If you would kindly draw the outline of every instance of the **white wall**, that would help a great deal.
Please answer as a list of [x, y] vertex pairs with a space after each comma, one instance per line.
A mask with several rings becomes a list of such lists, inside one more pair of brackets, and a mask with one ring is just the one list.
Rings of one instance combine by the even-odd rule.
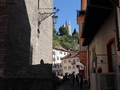
[[[61, 58], [65, 56], [70, 52], [60, 50], [54, 49], [53, 48], [54, 55], [53, 53], [53, 58], [55, 58], [55, 64], [60, 64], [62, 62], [61, 59]], [[59, 57], [59, 59], [56, 58]], [[63, 53], [60, 53], [61, 52]], [[53, 63], [54, 63], [54, 62], [53, 61]]]

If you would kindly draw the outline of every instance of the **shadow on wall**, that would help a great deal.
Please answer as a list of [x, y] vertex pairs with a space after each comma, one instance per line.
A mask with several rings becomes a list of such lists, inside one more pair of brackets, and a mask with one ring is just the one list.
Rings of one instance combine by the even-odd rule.
[[[50, 64], [44, 64], [44, 60], [40, 60], [41, 64], [36, 65], [32, 65], [32, 59], [33, 49], [34, 47], [30, 45], [31, 29], [30, 22], [28, 16], [28, 12], [26, 8], [25, 1], [23, 0], [10, 0], [10, 2], [17, 1], [17, 3], [15, 4], [8, 5], [4, 6], [9, 8], [5, 9], [8, 10], [8, 11], [6, 15], [8, 16], [7, 36], [6, 41], [7, 41], [6, 48], [5, 58], [4, 63], [5, 63], [4, 68], [4, 73], [3, 77], [5, 78], [0, 79], [0, 83], [2, 83], [0, 90], [9, 90], [7, 89], [15, 90], [19, 90], [17, 89], [24, 90], [30, 90], [28, 89], [34, 90], [39, 88], [39, 90], [53, 90], [51, 81], [53, 80], [52, 77], [52, 65]], [[1, 89], [1, 88], [3, 84], [3, 89]]]
[[[31, 28], [30, 23], [28, 18], [28, 14], [24, 0], [16, 0], [16, 2], [15, 4], [5, 5], [8, 6], [8, 25], [7, 34], [8, 32], [7, 37], [7, 50], [5, 59], [5, 63], [4, 76], [18, 76], [20, 74], [20, 70], [24, 68], [24, 67], [29, 65], [30, 53], [30, 42]], [[11, 2], [9, 3], [15, 2], [15, 0], [11, 0]]]

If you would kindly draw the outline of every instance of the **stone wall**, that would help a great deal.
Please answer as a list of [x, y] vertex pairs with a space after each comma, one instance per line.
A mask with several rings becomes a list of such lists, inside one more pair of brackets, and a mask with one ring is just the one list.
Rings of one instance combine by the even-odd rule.
[[[33, 49], [33, 57], [32, 57], [33, 59], [32, 64], [39, 64], [40, 60], [43, 59], [45, 63], [49, 63], [52, 64], [52, 32], [53, 28], [52, 17], [50, 16], [49, 17], [42, 21], [39, 27], [40, 32], [39, 34], [37, 31], [38, 26], [37, 28], [36, 26], [36, 30], [33, 26], [32, 30], [34, 31], [31, 31], [31, 44], [34, 48]], [[45, 13], [43, 12], [47, 13], [51, 13], [52, 11], [51, 7], [52, 8], [53, 8], [52, 5], [52, 0], [46, 0], [42, 1], [44, 0], [39, 0], [39, 10], [36, 10], [40, 13]], [[40, 15], [36, 12], [38, 16], [39, 20], [41, 20], [41, 19]], [[44, 14], [43, 16], [49, 15], [50, 14]], [[37, 21], [36, 19], [35, 23]], [[46, 9], [47, 8], [49, 9]]]
[[[0, 80], [0, 84], [4, 82], [4, 86], [8, 85], [11, 83], [12, 83], [10, 79], [6, 78], [9, 76], [14, 82], [15, 77], [21, 77], [30, 78], [28, 77], [32, 75], [36, 76], [40, 76], [36, 78], [39, 78], [41, 83], [39, 83], [44, 86], [43, 87], [47, 87], [43, 85], [45, 85], [46, 85], [45, 83], [49, 83], [49, 85], [51, 81], [47, 81], [47, 80], [45, 82], [44, 84], [42, 84], [43, 78], [46, 79], [51, 80], [52, 80], [52, 33], [53, 25], [52, 21], [52, 17], [50, 16], [43, 21], [41, 23], [39, 27], [38, 27], [38, 18], [39, 16], [38, 12], [52, 12], [52, 9], [48, 9], [45, 11], [40, 11], [40, 9], [45, 8], [52, 8], [52, 0], [0, 0], [0, 47], [0, 76], [1, 76], [5, 77]], [[43, 66], [39, 66], [39, 70], [40, 70], [38, 73], [32, 72], [37, 69], [34, 65], [39, 64], [42, 58], [45, 64], [47, 63], [48, 65]], [[2, 90], [1, 86], [0, 85], [0, 90]], [[39, 10], [38, 11], [38, 7], [39, 5]], [[28, 68], [32, 68], [32, 70], [30, 69]], [[22, 89], [20, 90], [24, 90], [26, 89]], [[17, 81], [13, 83], [15, 83], [18, 81], [16, 80]], [[38, 28], [39, 28], [39, 32], [38, 29]], [[7, 82], [8, 84], [5, 83]], [[30, 89], [33, 90], [35, 89]], [[48, 77], [49, 75], [49, 79]]]
[[[5, 70], [4, 74], [7, 75], [17, 75], [17, 74], [22, 68], [23, 67], [30, 65], [40, 64], [40, 60], [43, 59], [44, 63], [47, 63], [52, 64], [52, 32], [53, 26], [51, 14], [47, 19], [45, 16], [45, 20], [42, 21], [38, 28], [38, 17], [41, 21], [41, 17], [38, 13], [38, 12], [42, 13], [44, 12], [48, 13], [52, 13], [52, 0], [43, 0], [45, 1], [39, 0], [10, 0], [7, 1], [3, 3], [0, 7], [2, 12], [0, 14], [2, 15], [0, 16], [1, 22], [0, 21], [1, 28], [1, 32], [0, 38], [2, 39], [6, 39], [6, 41], [0, 40], [2, 45], [1, 46], [2, 49], [0, 50], [2, 54], [1, 54], [2, 56], [5, 55], [5, 59], [4, 57], [1, 57], [2, 59], [4, 58], [5, 60], [5, 65], [4, 70]], [[0, 72], [3, 72], [1, 69]], [[43, 15], [46, 16], [46, 14]], [[39, 5], [39, 10], [38, 8]], [[38, 30], [39, 28], [39, 32]]]
[[[7, 45], [6, 49], [7, 49], [5, 61], [5, 71], [4, 73], [5, 75], [14, 76], [12, 75], [16, 76], [19, 71], [24, 66], [25, 66], [29, 65], [30, 49], [30, 40], [31, 26], [30, 26], [28, 14], [26, 8], [24, 1], [22, 3], [17, 1], [15, 4], [8, 4], [9, 8], [8, 6], [8, 20], [7, 37]], [[12, 1], [9, 3], [14, 3], [14, 0], [10, 0]]]
[[0, 3], [0, 77], [3, 76], [4, 70], [3, 72], [5, 58], [6, 52], [7, 36], [6, 38], [7, 34], [8, 22], [8, 5], [1, 5]]

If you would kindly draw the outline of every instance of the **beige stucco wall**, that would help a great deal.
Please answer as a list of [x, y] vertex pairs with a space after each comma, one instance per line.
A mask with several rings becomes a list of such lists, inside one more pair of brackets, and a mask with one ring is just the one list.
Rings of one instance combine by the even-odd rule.
[[[41, 21], [43, 17], [40, 17], [42, 16], [38, 14], [38, 12], [42, 13], [46, 12], [44, 13], [52, 13], [53, 9], [52, 10], [53, 6], [53, 0], [39, 0], [39, 10], [38, 7], [38, 0], [33, 0], [35, 1], [29, 0], [25, 0], [27, 11], [28, 9], [28, 14], [31, 27], [31, 36], [30, 40], [31, 46], [31, 52], [32, 52], [31, 54], [32, 64], [40, 64], [40, 60], [43, 59], [44, 61], [44, 63], [48, 63], [52, 64], [52, 32], [53, 28], [52, 15], [47, 18], [45, 16], [49, 14], [45, 14], [43, 15], [46, 19], [42, 21], [39, 27], [40, 33], [37, 31], [38, 27], [38, 21]], [[45, 9], [48, 8], [50, 9]]]
[[[97, 33], [92, 41], [89, 46], [89, 50], [90, 54], [88, 55], [90, 55], [89, 60], [90, 58], [90, 66], [91, 68], [92, 60], [93, 56], [92, 49], [95, 48], [95, 53], [98, 55], [103, 54], [107, 54], [107, 50], [106, 45], [111, 38], [116, 38], [116, 36], [114, 35], [116, 35], [115, 31], [112, 30], [115, 30], [115, 25], [114, 12], [112, 11], [108, 18], [107, 18]], [[108, 70], [107, 61], [107, 55], [100, 55], [102, 56], [98, 56], [97, 59], [97, 65], [98, 63], [97, 67], [102, 67], [102, 71], [105, 72], [109, 71]], [[102, 60], [103, 60], [103, 64], [99, 61]]]
[[[80, 62], [79, 57], [74, 57], [76, 58], [71, 58], [63, 59], [62, 62], [62, 66], [63, 74], [64, 76], [67, 71], [70, 75], [74, 70], [76, 74], [77, 73], [79, 72], [77, 67], [75, 66], [78, 65], [82, 65], [83, 67], [85, 66], [81, 63]], [[74, 65], [75, 67], [75, 69], [73, 69], [73, 64], [72, 66], [70, 62], [69, 64], [69, 60], [72, 61], [74, 60], [75, 59], [76, 64]], [[71, 66], [71, 69], [68, 69], [68, 65], [69, 66]], [[84, 70], [84, 68], [80, 68], [80, 70]], [[67, 68], [67, 69], [64, 69], [65, 65]], [[64, 60], [66, 60], [66, 63], [64, 63]], [[78, 61], [77, 62], [77, 60], [78, 60]]]

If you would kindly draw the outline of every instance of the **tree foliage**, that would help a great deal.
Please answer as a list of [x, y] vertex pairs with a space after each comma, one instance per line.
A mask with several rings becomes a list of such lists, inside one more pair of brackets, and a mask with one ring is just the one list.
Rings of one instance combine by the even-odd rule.
[[60, 36], [67, 35], [69, 35], [69, 32], [68, 27], [61, 26], [59, 29]]
[[75, 28], [72, 34], [73, 35], [75, 35], [77, 33], [76, 28]]
[[70, 50], [74, 50], [78, 49], [78, 33], [75, 28], [73, 32], [71, 37], [71, 35], [69, 35], [69, 31], [67, 27], [62, 26], [59, 28], [59, 32], [55, 32], [57, 31], [53, 30], [54, 35], [53, 33], [53, 45], [56, 46], [61, 46], [65, 48]]

